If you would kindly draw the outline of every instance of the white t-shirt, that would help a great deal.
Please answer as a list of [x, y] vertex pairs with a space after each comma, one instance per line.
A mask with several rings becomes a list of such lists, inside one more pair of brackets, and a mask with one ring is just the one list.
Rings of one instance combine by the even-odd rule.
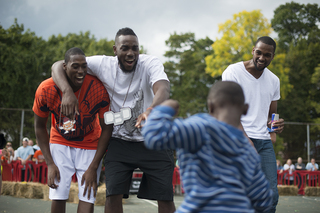
[[280, 99], [280, 82], [278, 77], [269, 70], [270, 69], [265, 68], [261, 76], [257, 79], [246, 70], [243, 62], [238, 62], [227, 67], [227, 69], [223, 72], [222, 77], [222, 81], [234, 81], [241, 85], [244, 92], [245, 98], [245, 102], [249, 104], [247, 115], [241, 117], [241, 122], [248, 137], [256, 139], [270, 139], [270, 135], [267, 129], [268, 115], [271, 102], [275, 101]]
[[[292, 163], [290, 166], [287, 164], [285, 164], [283, 168], [285, 171], [288, 170], [289, 170], [289, 174], [293, 174], [292, 173], [295, 169], [295, 167]], [[290, 180], [293, 180], [293, 176], [290, 176]]]
[[[153, 88], [154, 83], [160, 80], [164, 80], [169, 81], [164, 69], [163, 65], [159, 59], [153, 56], [140, 54], [136, 68], [134, 72], [126, 73], [119, 68], [118, 62], [118, 58], [113, 56], [93, 56], [85, 58], [91, 71], [88, 70], [88, 73], [94, 75], [103, 83], [109, 94], [111, 105], [111, 110], [114, 112], [119, 112], [122, 107], [130, 107], [132, 116], [130, 120], [125, 121], [123, 124], [114, 126], [113, 135], [111, 136], [127, 140], [136, 142], [144, 140], [139, 129], [134, 126], [139, 115], [145, 111], [152, 103], [154, 95]], [[132, 78], [132, 83], [130, 84]], [[130, 87], [128, 92], [129, 85]]]
[[[314, 165], [313, 167], [312, 163], [309, 162], [306, 167], [306, 170], [310, 170], [311, 168], [311, 171], [316, 171], [314, 169]], [[317, 163], [315, 163], [316, 168], [319, 169], [319, 167]]]

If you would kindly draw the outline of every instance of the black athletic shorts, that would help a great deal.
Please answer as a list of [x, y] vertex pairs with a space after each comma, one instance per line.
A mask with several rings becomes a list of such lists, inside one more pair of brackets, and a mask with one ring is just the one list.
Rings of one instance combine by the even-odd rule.
[[143, 142], [131, 142], [116, 138], [110, 138], [108, 149], [104, 159], [106, 182], [106, 196], [122, 194], [124, 198], [128, 198], [133, 171], [138, 168], [143, 172], [143, 176], [138, 193], [138, 198], [154, 200], [158, 200], [173, 201], [173, 192], [172, 179], [174, 167], [173, 150], [162, 150], [160, 151], [150, 150], [145, 147]]

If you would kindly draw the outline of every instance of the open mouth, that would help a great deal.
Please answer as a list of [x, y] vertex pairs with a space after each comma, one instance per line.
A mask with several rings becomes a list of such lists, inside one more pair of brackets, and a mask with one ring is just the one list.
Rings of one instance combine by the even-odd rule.
[[84, 80], [84, 77], [86, 76], [79, 76], [75, 78], [77, 83], [81, 84]]
[[262, 62], [257, 61], [257, 64], [260, 66], [264, 66], [265, 63], [260, 63]]
[[133, 59], [131, 60], [125, 60], [126, 63], [131, 66], [134, 64], [135, 60]]

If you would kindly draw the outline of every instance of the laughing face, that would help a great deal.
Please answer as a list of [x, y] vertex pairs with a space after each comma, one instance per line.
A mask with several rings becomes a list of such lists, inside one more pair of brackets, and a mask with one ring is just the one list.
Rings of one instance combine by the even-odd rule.
[[72, 88], [74, 92], [80, 89], [83, 83], [85, 77], [87, 73], [87, 64], [86, 59], [84, 55], [71, 55], [70, 58], [69, 62], [66, 64], [64, 62], [64, 69], [68, 78], [69, 83]]
[[119, 64], [122, 71], [126, 72], [130, 72], [134, 71], [135, 68], [139, 57], [139, 44], [138, 39], [136, 36], [132, 35], [120, 35], [116, 40], [115, 44], [113, 47], [114, 53], [118, 58]]
[[252, 51], [253, 57], [254, 67], [255, 65], [256, 70], [261, 71], [263, 71], [265, 67], [266, 67], [270, 64], [274, 57], [274, 47], [271, 45], [266, 44], [260, 41], [256, 45], [253, 49]]

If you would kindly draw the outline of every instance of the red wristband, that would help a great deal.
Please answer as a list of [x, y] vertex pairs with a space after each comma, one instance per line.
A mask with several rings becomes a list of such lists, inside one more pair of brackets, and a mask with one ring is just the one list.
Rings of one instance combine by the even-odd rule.
[[151, 107], [149, 107], [145, 110], [150, 110], [151, 112], [153, 108]]

